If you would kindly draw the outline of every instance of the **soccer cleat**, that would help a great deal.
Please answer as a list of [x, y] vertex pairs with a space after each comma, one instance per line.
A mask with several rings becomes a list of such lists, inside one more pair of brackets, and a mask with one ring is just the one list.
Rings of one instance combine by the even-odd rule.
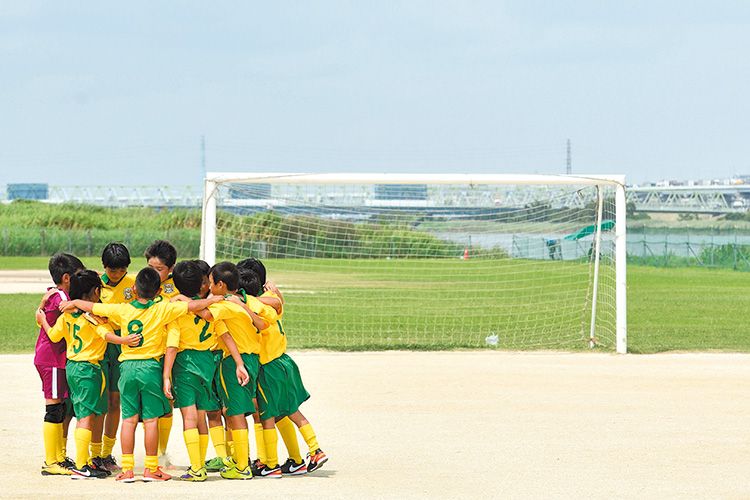
[[229, 459], [223, 459], [220, 457], [215, 457], [205, 462], [205, 467], [207, 472], [219, 472], [223, 468], [232, 466], [226, 462]]
[[243, 470], [239, 470], [236, 466], [229, 468], [225, 468], [220, 471], [221, 478], [229, 479], [248, 480], [253, 478], [251, 470], [249, 466]]
[[69, 457], [65, 457], [65, 459], [59, 464], [67, 469], [72, 469], [76, 467], [76, 465], [74, 461], [70, 458]]
[[42, 467], [41, 474], [46, 476], [49, 475], [70, 475], [72, 474], [70, 470], [64, 467], [58, 463], [54, 463], [49, 465], [46, 464]]
[[92, 466], [87, 464], [80, 468], [75, 467], [69, 470], [72, 472], [71, 479], [103, 479], [109, 476], [110, 473], [106, 471], [98, 469]]
[[113, 473], [107, 469], [102, 458], [98, 457], [94, 457], [91, 461], [93, 468], [106, 474], [106, 476], [109, 476]]
[[256, 459], [256, 460], [250, 463], [251, 473], [252, 471], [253, 476], [258, 476], [259, 474], [260, 469], [263, 465], [260, 459]]
[[101, 459], [102, 460], [103, 468], [108, 471], [112, 473], [118, 471], [120, 468], [112, 455], [107, 456]]
[[116, 481], [124, 483], [132, 483], [136, 481], [133, 470], [125, 470], [116, 476]]
[[281, 469], [278, 464], [274, 468], [270, 468], [270, 467], [264, 464], [260, 464], [257, 476], [261, 477], [276, 478], [282, 478], [282, 473]]
[[155, 471], [152, 472], [149, 468], [144, 468], [143, 481], [146, 482], [154, 482], [171, 480], [172, 476], [162, 471], [161, 467], [157, 467]]
[[313, 454], [308, 453], [309, 460], [307, 466], [307, 472], [310, 473], [320, 468], [329, 459], [321, 449], [317, 449]]
[[281, 471], [283, 475], [303, 475], [307, 473], [307, 466], [303, 460], [301, 463], [296, 463], [292, 458], [288, 458], [286, 462], [281, 466]]
[[179, 477], [179, 479], [184, 481], [201, 482], [206, 480], [208, 476], [207, 477], [207, 472], [205, 467], [195, 471], [191, 469], [193, 468], [188, 468], [184, 474]]

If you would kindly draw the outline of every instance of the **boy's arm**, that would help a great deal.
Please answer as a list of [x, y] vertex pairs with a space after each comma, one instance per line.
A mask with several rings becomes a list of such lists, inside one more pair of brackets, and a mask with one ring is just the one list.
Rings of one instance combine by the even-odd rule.
[[244, 362], [230, 333], [227, 332], [221, 336], [222, 340], [229, 351], [237, 367], [236, 370], [236, 375], [241, 386], [245, 386], [249, 382], [250, 378], [244, 366]]
[[214, 304], [225, 299], [220, 296], [211, 296], [204, 299], [192, 300], [188, 302], [188, 311], [194, 313], [201, 310], [206, 309], [213, 304]]
[[268, 280], [264, 286], [264, 289], [278, 296], [281, 301], [282, 305], [284, 303], [284, 299], [282, 294], [281, 292], [273, 281]]
[[64, 328], [65, 322], [61, 320], [56, 322], [54, 326], [48, 330], [45, 330], [45, 332], [51, 341], [56, 343], [64, 339], [65, 330]]
[[273, 308], [277, 314], [282, 314], [282, 307], [283, 303], [281, 299], [276, 297], [270, 296], [262, 296], [257, 298], [262, 303], [268, 306]]
[[166, 353], [164, 358], [163, 379], [163, 391], [166, 397], [171, 400], [173, 398], [171, 390], [171, 382], [172, 370], [176, 356], [177, 352], [177, 347], [167, 346]]
[[236, 296], [232, 296], [225, 299], [236, 304], [242, 307], [249, 315], [252, 321], [255, 328], [259, 331], [265, 330], [268, 326], [268, 323], [251, 309], [248, 304], [245, 303]]

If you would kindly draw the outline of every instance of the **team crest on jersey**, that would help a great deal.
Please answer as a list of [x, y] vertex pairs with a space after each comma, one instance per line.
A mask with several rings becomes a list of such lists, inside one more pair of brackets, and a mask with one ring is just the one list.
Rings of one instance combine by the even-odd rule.
[[128, 287], [124, 289], [123, 293], [126, 300], [130, 300], [134, 298], [134, 296], [133, 291], [131, 287]]
[[174, 285], [170, 283], [168, 283], [164, 285], [164, 293], [166, 294], [170, 294], [174, 293]]

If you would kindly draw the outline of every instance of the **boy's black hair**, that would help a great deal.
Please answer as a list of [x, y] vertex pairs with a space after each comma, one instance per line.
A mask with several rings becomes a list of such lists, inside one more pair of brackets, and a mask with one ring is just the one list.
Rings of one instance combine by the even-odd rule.
[[191, 298], [199, 295], [203, 280], [204, 275], [196, 260], [187, 260], [176, 263], [172, 275], [175, 285], [181, 294]]
[[262, 294], [263, 286], [258, 275], [250, 269], [244, 268], [238, 268], [239, 278], [239, 288], [243, 289], [247, 295], [256, 296], [256, 297]]
[[254, 258], [249, 258], [241, 261], [237, 263], [237, 267], [240, 268], [248, 269], [256, 273], [256, 274], [260, 280], [262, 285], [267, 281], [266, 269], [262, 262], [258, 259]]
[[136, 277], [135, 285], [138, 296], [139, 299], [149, 300], [153, 299], [157, 294], [161, 285], [161, 281], [158, 272], [148, 266], [139, 271]]
[[233, 292], [237, 290], [239, 286], [239, 273], [236, 266], [233, 263], [224, 261], [226, 262], [221, 262], [213, 266], [210, 271], [214, 283], [223, 282], [225, 283], [229, 291]]
[[172, 268], [175, 264], [177, 257], [177, 252], [174, 246], [166, 240], [156, 240], [145, 251], [144, 255], [147, 260], [155, 257], [161, 260], [167, 267]]
[[77, 270], [75, 273], [71, 275], [70, 284], [69, 295], [71, 299], [82, 299], [92, 293], [94, 289], [101, 288], [102, 283], [99, 274], [92, 270], [84, 270]]
[[206, 261], [199, 259], [197, 259], [192, 262], [195, 262], [199, 267], [204, 276], [208, 276], [210, 272], [211, 267]]
[[129, 252], [127, 248], [123, 243], [111, 242], [104, 247], [101, 258], [102, 264], [104, 268], [117, 269], [127, 268], [131, 264], [131, 260]]
[[76, 271], [85, 269], [85, 267], [81, 261], [73, 255], [65, 253], [56, 253], [49, 259], [48, 268], [53, 281], [56, 285], [60, 285], [62, 283], [63, 275], [68, 274], [72, 276]]

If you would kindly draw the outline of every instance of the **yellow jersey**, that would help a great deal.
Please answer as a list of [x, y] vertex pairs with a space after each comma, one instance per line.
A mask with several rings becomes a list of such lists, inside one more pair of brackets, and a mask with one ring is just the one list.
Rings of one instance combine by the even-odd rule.
[[221, 320], [217, 321], [209, 322], [194, 314], [190, 313], [181, 316], [167, 326], [167, 336], [166, 347], [176, 347], [179, 353], [187, 349], [203, 351], [216, 349], [218, 338], [228, 331], [225, 323]]
[[[287, 346], [287, 339], [281, 321], [283, 314], [283, 305], [280, 313], [276, 313], [276, 321], [270, 322], [268, 327], [260, 332], [261, 336], [261, 343], [260, 360], [261, 364], [266, 364], [285, 353]], [[280, 298], [271, 292], [266, 292], [261, 296], [276, 298]]]
[[67, 344], [67, 350], [66, 355], [68, 360], [98, 364], [103, 358], [107, 347], [106, 334], [113, 333], [113, 328], [107, 323], [96, 326], [89, 322], [83, 313], [64, 313], [57, 321], [54, 326], [47, 334], [53, 343], [65, 339]]
[[[252, 319], [243, 307], [230, 301], [225, 300], [208, 306], [215, 321], [223, 321], [236, 344], [240, 354], [260, 354], [260, 334], [253, 324]], [[262, 303], [254, 296], [244, 297], [249, 309], [269, 323], [276, 320], [277, 315], [274, 309]], [[224, 357], [229, 356], [229, 352], [224, 343], [220, 341], [220, 346], [224, 352]]]
[[102, 303], [111, 304], [124, 303], [129, 302], [135, 299], [135, 276], [131, 274], [125, 275], [116, 285], [112, 285], [106, 273], [101, 276], [102, 285], [100, 298]]
[[171, 273], [166, 280], [161, 283], [161, 291], [160, 295], [163, 299], [163, 300], [168, 302], [171, 298], [179, 294], [179, 292], [174, 283]]
[[120, 361], [140, 359], [159, 359], [164, 355], [166, 347], [166, 325], [188, 312], [188, 304], [184, 302], [165, 302], [159, 296], [143, 304], [137, 300], [126, 304], [94, 304], [92, 310], [93, 314], [107, 317], [113, 324], [121, 329], [121, 335], [138, 334], [142, 335], [141, 342], [135, 346], [122, 345], [122, 352], [118, 359]]

